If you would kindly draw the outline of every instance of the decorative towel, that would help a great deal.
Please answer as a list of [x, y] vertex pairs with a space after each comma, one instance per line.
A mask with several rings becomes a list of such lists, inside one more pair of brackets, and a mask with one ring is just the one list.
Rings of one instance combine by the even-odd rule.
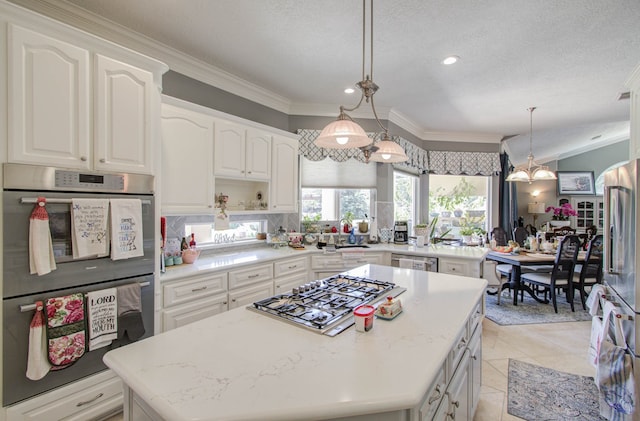
[[117, 302], [117, 292], [116, 288], [103, 289], [105, 290], [94, 291], [87, 293], [88, 332], [89, 334], [89, 351], [91, 351], [110, 345], [113, 340], [117, 338], [117, 313], [118, 309]]
[[[616, 315], [620, 314], [618, 309], [610, 307], [611, 302], [605, 302], [601, 340], [599, 351], [595, 382], [600, 392], [600, 415], [609, 420], [631, 420], [630, 415], [635, 412], [635, 385], [633, 367], [633, 357], [627, 350], [627, 344], [622, 330], [621, 319]], [[614, 338], [609, 338], [608, 333], [611, 318], [613, 320]]]
[[586, 305], [591, 316], [596, 316], [600, 310], [601, 302], [601, 298], [606, 295], [607, 291], [606, 287], [600, 284], [595, 284], [597, 285], [593, 285], [590, 293], [586, 301]]
[[77, 293], [71, 295], [60, 297], [46, 299], [46, 325], [48, 348], [48, 354], [49, 362], [53, 365], [52, 370], [66, 368], [80, 358], [85, 353], [85, 321], [84, 298], [83, 293]]
[[39, 275], [39, 276], [47, 274], [56, 269], [56, 265], [53, 252], [48, 214], [45, 207], [46, 201], [45, 197], [38, 197], [37, 202], [30, 216], [29, 237], [29, 257], [30, 273]]
[[71, 206], [71, 220], [72, 250], [74, 259], [90, 256], [105, 256], [109, 253], [108, 221], [109, 199], [83, 199], [73, 198]]
[[116, 260], [125, 259], [142, 256], [144, 255], [143, 244], [142, 205], [140, 199], [111, 199], [111, 233], [112, 237], [111, 252], [111, 259]]
[[129, 341], [135, 341], [139, 339], [144, 335], [145, 331], [142, 315], [141, 292], [140, 284], [138, 282], [122, 286], [117, 288], [118, 306], [118, 340], [124, 340], [126, 335]]
[[30, 325], [28, 355], [26, 377], [32, 380], [38, 380], [44, 377], [49, 371], [51, 367], [47, 357], [47, 348], [46, 333], [43, 324], [43, 310], [44, 306], [41, 300], [36, 303], [36, 309]]

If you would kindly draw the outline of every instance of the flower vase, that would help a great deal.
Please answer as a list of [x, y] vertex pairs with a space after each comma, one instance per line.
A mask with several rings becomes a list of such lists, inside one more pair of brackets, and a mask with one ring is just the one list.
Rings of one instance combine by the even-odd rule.
[[571, 223], [567, 220], [552, 220], [548, 223], [553, 227], [562, 227], [567, 226]]

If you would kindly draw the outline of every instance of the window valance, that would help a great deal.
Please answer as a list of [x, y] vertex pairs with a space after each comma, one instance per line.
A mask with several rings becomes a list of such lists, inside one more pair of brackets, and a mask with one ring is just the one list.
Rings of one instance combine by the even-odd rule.
[[[392, 139], [403, 147], [410, 160], [400, 164], [393, 164], [398, 168], [420, 174], [425, 173], [459, 175], [496, 175], [500, 173], [500, 160], [499, 153], [436, 151], [427, 151], [399, 136], [393, 136]], [[319, 134], [321, 130], [299, 129], [300, 141], [299, 154], [312, 161], [319, 161], [329, 158], [338, 162], [344, 162], [350, 159], [354, 159], [361, 162], [366, 162], [363, 152], [359, 148], [349, 149], [327, 149], [318, 147], [313, 143]], [[382, 133], [367, 133], [375, 141], [380, 140]]]

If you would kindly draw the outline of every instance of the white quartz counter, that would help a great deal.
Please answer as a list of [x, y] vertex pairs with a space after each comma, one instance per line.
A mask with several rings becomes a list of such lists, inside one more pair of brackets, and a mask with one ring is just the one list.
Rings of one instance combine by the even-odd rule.
[[[210, 251], [201, 252], [201, 257], [193, 264], [185, 264], [167, 267], [166, 272], [160, 276], [161, 282], [169, 281], [210, 271], [270, 261], [311, 254], [324, 253], [324, 250], [318, 249], [314, 246], [308, 246], [303, 250], [297, 250], [287, 247], [276, 249], [267, 246], [240, 250], [233, 252], [227, 252], [217, 253]], [[366, 253], [373, 252], [387, 252], [430, 257], [443, 257], [477, 261], [482, 261], [488, 252], [489, 248], [460, 246], [434, 245], [419, 247], [406, 245], [384, 244], [372, 244], [367, 248], [351, 248], [341, 249], [336, 253], [362, 252]]]
[[226, 312], [109, 352], [104, 357], [105, 363], [144, 401], [166, 420], [282, 420], [325, 419], [415, 408], [426, 392], [478, 301], [482, 299], [486, 280], [373, 265], [366, 265], [348, 272], [355, 275], [393, 281], [408, 290], [400, 296], [405, 311], [392, 321], [376, 319], [372, 330], [366, 333], [356, 332], [353, 326], [335, 337], [325, 336], [243, 308]]

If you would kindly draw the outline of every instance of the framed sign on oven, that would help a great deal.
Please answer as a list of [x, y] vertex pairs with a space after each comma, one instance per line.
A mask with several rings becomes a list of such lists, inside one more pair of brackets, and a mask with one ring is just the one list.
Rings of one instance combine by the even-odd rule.
[[557, 191], [558, 195], [595, 195], [594, 171], [557, 171]]

